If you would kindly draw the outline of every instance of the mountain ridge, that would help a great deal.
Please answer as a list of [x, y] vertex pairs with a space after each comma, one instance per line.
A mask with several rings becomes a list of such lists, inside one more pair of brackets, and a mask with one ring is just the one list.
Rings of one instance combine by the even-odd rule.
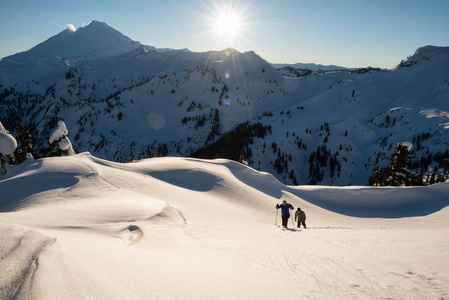
[[[231, 48], [200, 53], [182, 50], [158, 49], [123, 38], [131, 51], [124, 51], [121, 47], [107, 53], [121, 53], [110, 57], [75, 55], [76, 61], [65, 60], [52, 53], [20, 63], [5, 59], [0, 60], [0, 105], [2, 109], [0, 120], [10, 132], [19, 135], [18, 114], [31, 130], [38, 150], [48, 146], [46, 140], [59, 119], [67, 124], [75, 151], [89, 151], [102, 158], [123, 162], [128, 160], [162, 155], [187, 156], [217, 142], [228, 133], [238, 135], [236, 129], [245, 131], [258, 123], [267, 130], [263, 137], [248, 136], [247, 143], [231, 151], [240, 151], [253, 168], [273, 173], [278, 179], [287, 184], [327, 184], [332, 185], [367, 184], [376, 156], [380, 156], [380, 166], [385, 167], [396, 143], [412, 142], [414, 157], [412, 170], [430, 177], [436, 165], [437, 172], [446, 174], [447, 170], [444, 161], [449, 140], [445, 124], [449, 124], [449, 67], [448, 47], [423, 47], [393, 70], [372, 68], [344, 69], [318, 72], [306, 69], [277, 69], [253, 51], [241, 53]], [[105, 23], [95, 22], [90, 29], [104, 29]], [[90, 25], [68, 34], [83, 33]], [[233, 145], [217, 145], [222, 149]]]

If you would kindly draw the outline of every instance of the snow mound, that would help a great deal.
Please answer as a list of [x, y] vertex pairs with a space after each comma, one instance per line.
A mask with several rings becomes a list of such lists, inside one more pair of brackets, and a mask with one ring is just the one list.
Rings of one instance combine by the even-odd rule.
[[[449, 223], [448, 183], [424, 188], [374, 188], [358, 187], [332, 188], [315, 186], [291, 187], [283, 185], [272, 176], [228, 160], [205, 160], [170, 157], [147, 159], [125, 164], [108, 161], [83, 153], [72, 156], [41, 159], [14, 166], [0, 182], [0, 258], [0, 298], [35, 299], [148, 299], [152, 298], [177, 299], [208, 299], [215, 294], [217, 299], [276, 299], [281, 291], [285, 297], [319, 299], [429, 298], [438, 299], [448, 294], [447, 281], [449, 274], [447, 242]], [[284, 199], [307, 214], [307, 229], [296, 229], [290, 217], [288, 229], [279, 228], [280, 216], [274, 206]]]

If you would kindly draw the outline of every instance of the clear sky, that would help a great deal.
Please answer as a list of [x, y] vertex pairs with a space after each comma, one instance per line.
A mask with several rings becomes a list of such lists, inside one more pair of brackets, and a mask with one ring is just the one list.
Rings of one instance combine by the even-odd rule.
[[64, 30], [67, 24], [73, 24], [77, 29], [93, 20], [102, 21], [134, 40], [159, 48], [187, 48], [193, 51], [221, 50], [230, 46], [242, 52], [252, 50], [268, 61], [275, 63], [304, 63], [331, 64], [349, 67], [363, 67], [368, 66], [388, 68], [393, 67], [420, 47], [428, 45], [449, 46], [449, 0], [244, 0], [131, 0], [77, 0], [73, 1], [27, 0], [0, 1], [0, 58], [27, 50]]

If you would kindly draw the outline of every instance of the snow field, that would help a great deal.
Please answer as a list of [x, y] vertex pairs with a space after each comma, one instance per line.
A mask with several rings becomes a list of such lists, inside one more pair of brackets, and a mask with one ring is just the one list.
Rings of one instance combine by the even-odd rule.
[[[315, 299], [443, 299], [449, 296], [449, 232], [448, 184], [440, 184], [432, 187], [395, 189], [351, 187], [343, 188], [309, 187], [290, 187], [283, 185], [270, 175], [227, 160], [201, 160], [182, 158], [155, 158], [124, 164], [109, 162], [83, 153], [74, 156], [39, 160], [11, 167], [9, 173], [0, 180], [0, 189], [8, 192], [0, 194], [0, 249], [2, 266], [0, 291], [5, 298], [31, 299], [276, 299], [281, 297]], [[288, 231], [275, 226], [276, 216], [275, 204], [285, 199], [306, 212], [308, 229], [293, 229], [290, 222]], [[277, 224], [282, 223], [278, 214]]]

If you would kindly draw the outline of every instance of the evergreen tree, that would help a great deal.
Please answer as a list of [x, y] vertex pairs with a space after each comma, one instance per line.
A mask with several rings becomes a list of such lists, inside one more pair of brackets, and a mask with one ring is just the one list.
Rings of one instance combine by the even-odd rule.
[[373, 165], [374, 166], [373, 170], [373, 174], [370, 179], [369, 181], [369, 185], [374, 186], [381, 186], [383, 182], [383, 176], [382, 171], [378, 164], [379, 163], [380, 155], [381, 154], [378, 154], [375, 161]]
[[17, 139], [18, 145], [17, 150], [14, 152], [15, 160], [18, 164], [22, 163], [28, 158], [26, 157], [39, 158], [38, 153], [34, 149], [34, 144], [35, 144], [28, 126], [24, 124], [22, 119], [23, 118], [19, 117], [19, 128], [18, 133], [19, 135]]
[[436, 180], [436, 173], [438, 169], [438, 168], [436, 165], [433, 169], [433, 170], [432, 174], [430, 178], [429, 185], [431, 185], [437, 183]]
[[421, 174], [417, 174], [417, 175], [412, 176], [411, 181], [411, 186], [422, 186], [424, 185], [423, 178]]
[[385, 185], [390, 186], [400, 186], [404, 185], [409, 186], [412, 184], [412, 179], [413, 177], [408, 168], [410, 161], [411, 157], [407, 146], [403, 145], [399, 143], [391, 156], [390, 161], [385, 180]]

